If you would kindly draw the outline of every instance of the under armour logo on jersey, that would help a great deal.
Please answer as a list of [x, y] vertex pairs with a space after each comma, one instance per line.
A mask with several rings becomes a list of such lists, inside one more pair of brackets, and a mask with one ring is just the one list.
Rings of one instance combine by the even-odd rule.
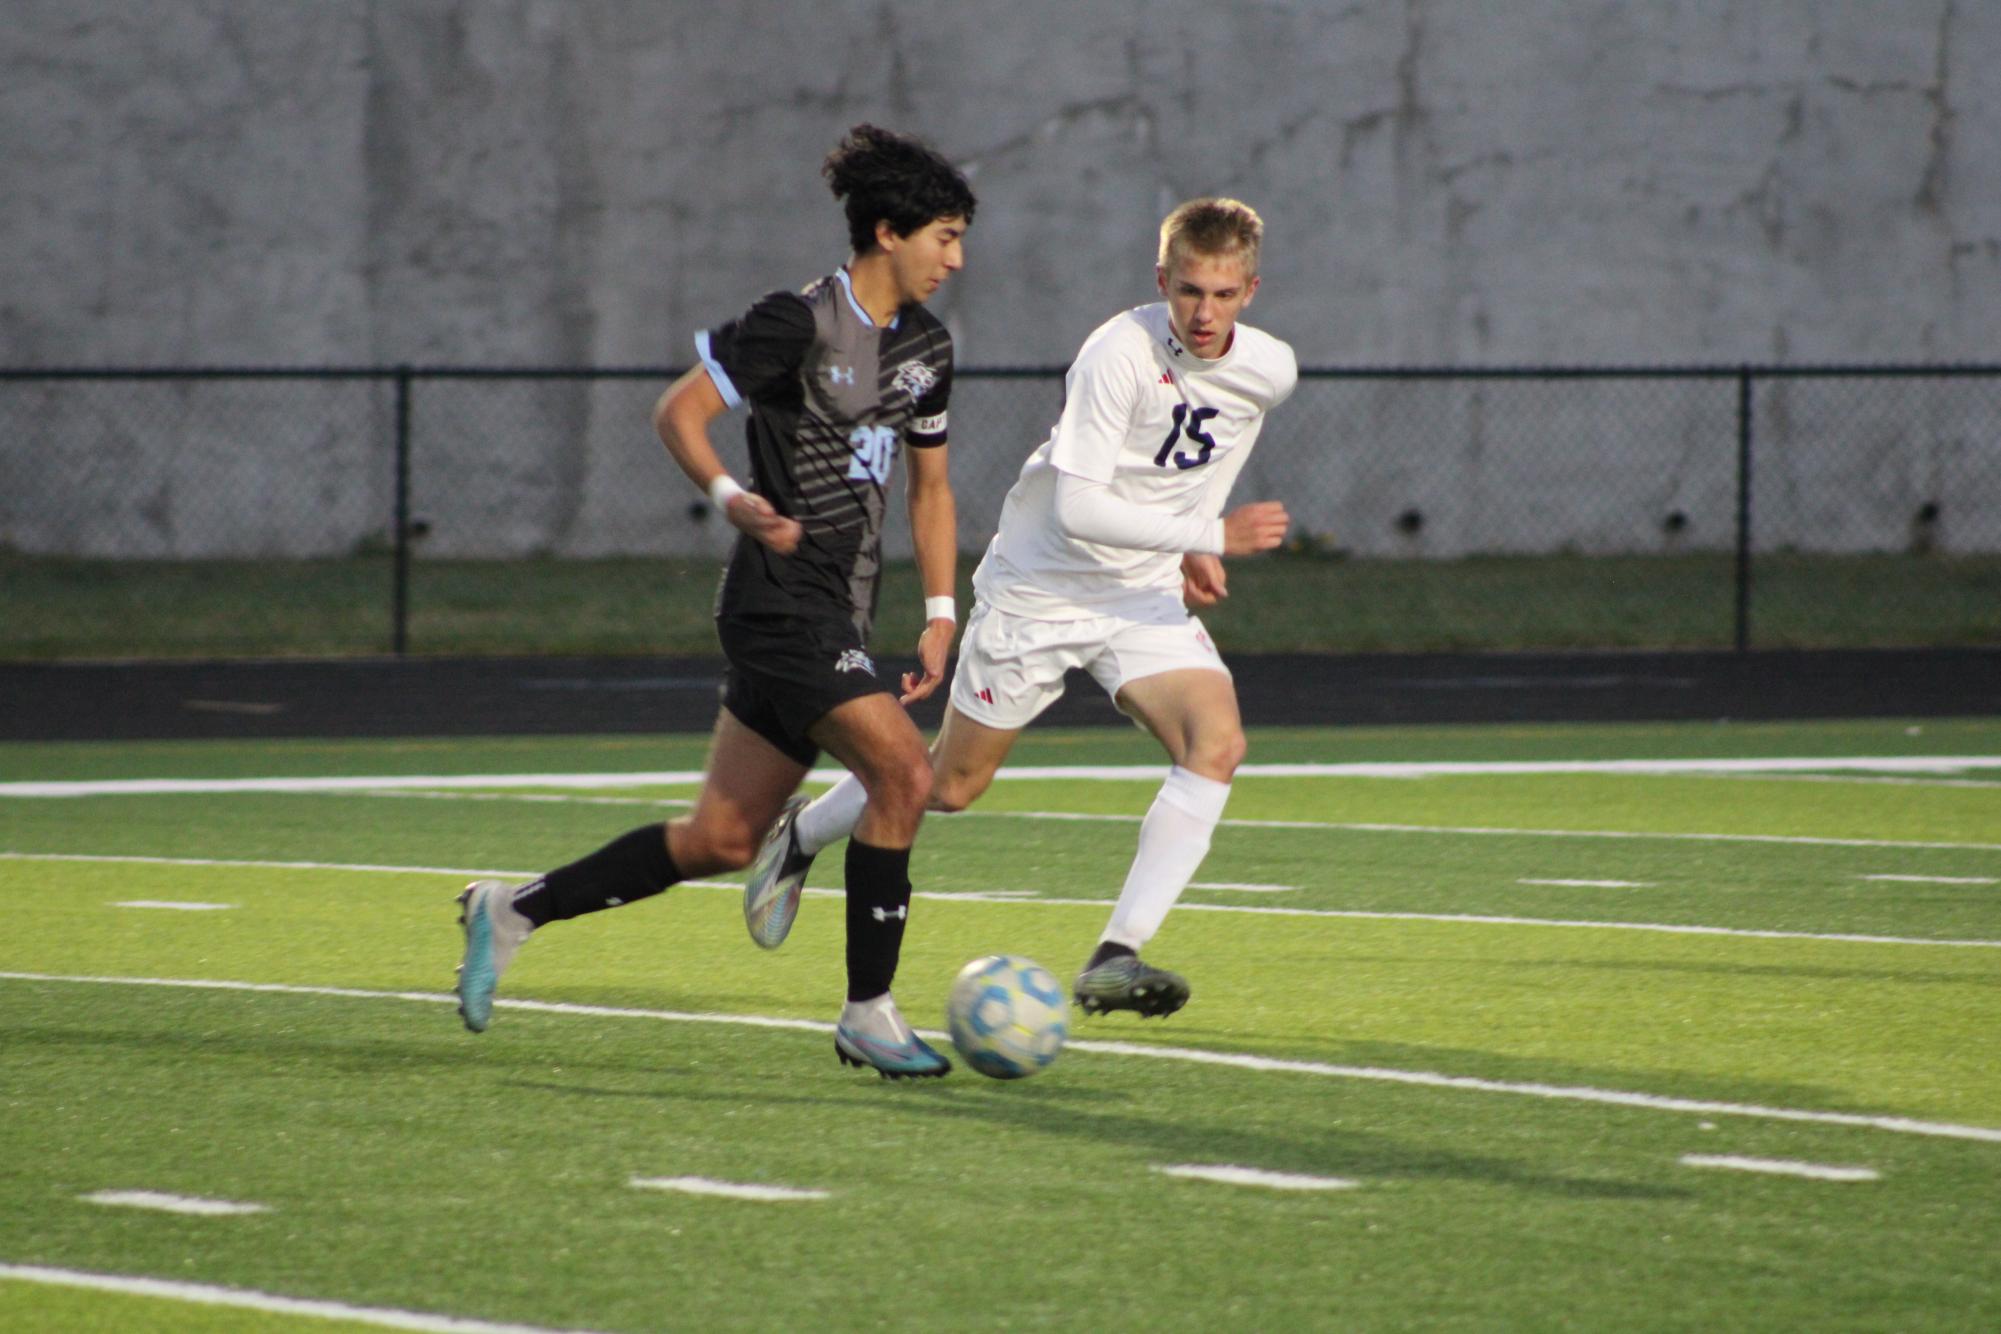
[[891, 386], [892, 392], [901, 391], [914, 400], [920, 398], [933, 387], [937, 379], [936, 370], [921, 361], [905, 361], [897, 367]]
[[855, 370], [851, 367], [828, 365], [826, 371], [831, 383], [853, 385], [855, 381]]
[[1176, 337], [1170, 334], [1163, 337], [1170, 351], [1176, 358], [1185, 355], [1185, 349]]
[[893, 917], [900, 920], [907, 920], [907, 907], [900, 905], [892, 910], [877, 906], [870, 911], [877, 922], [885, 923]]
[[859, 670], [872, 676], [876, 674], [872, 661], [862, 649], [848, 649], [843, 652], [836, 661], [835, 670], [842, 673]]

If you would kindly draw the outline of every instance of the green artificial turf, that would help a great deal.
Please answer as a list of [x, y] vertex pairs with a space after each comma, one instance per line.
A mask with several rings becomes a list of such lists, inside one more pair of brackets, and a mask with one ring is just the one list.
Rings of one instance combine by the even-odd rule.
[[[1251, 763], [1967, 756], [1956, 774], [1826, 771], [1791, 777], [1593, 773], [1242, 776], [1203, 870], [1147, 954], [1189, 975], [1196, 998], [1170, 1021], [1074, 1018], [1071, 1049], [1034, 1080], [891, 1084], [837, 1065], [828, 1046], [842, 990], [838, 848], [821, 855], [792, 940], [774, 954], [749, 945], [731, 884], [700, 884], [539, 933], [506, 976], [492, 1030], [465, 1034], [448, 996], [459, 947], [451, 897], [471, 869], [534, 873], [683, 807], [689, 784], [562, 787], [557, 776], [697, 768], [698, 738], [0, 746], [0, 780], [546, 774], [544, 786], [0, 797], [0, 1122], [0, 1264], [143, 1277], [425, 1315], [586, 1329], [1297, 1328], [1992, 1329], [2001, 1319], [2001, 1066], [2001, 724], [1951, 721], [1794, 725], [1291, 730], [1253, 735]], [[1004, 950], [1074, 971], [1116, 897], [1153, 781], [1003, 778], [975, 811], [928, 821], [913, 860], [916, 899], [896, 994], [918, 1026], [938, 1030], [948, 982], [967, 957]], [[0, 1323], [25, 1328], [330, 1329], [320, 1320], [0, 1279]], [[1018, 764], [1157, 764], [1144, 737], [1112, 730], [1030, 733]], [[83, 1202], [110, 1188], [263, 1203], [257, 1215], [201, 1219]], [[632, 1179], [680, 1176], [826, 1192], [774, 1204], [635, 1189]], [[1180, 1165], [1226, 1165], [1345, 1182], [1338, 1190], [1278, 1190], [1163, 1175]], [[1871, 1181], [1829, 1181], [1690, 1166], [1686, 1154], [1873, 1170]], [[137, 902], [216, 903], [208, 912], [120, 906]]]

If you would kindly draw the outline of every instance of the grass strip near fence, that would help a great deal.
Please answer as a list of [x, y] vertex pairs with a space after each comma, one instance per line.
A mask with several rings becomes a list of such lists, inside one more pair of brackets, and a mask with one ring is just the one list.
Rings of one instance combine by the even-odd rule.
[[[1732, 647], [1734, 640], [1734, 564], [1728, 553], [1666, 556], [1521, 556], [1431, 561], [1349, 559], [1292, 553], [1230, 563], [1230, 598], [1203, 618], [1232, 653]], [[386, 554], [313, 561], [83, 561], [0, 555], [0, 659], [367, 655], [392, 650], [393, 565]], [[709, 654], [716, 651], [710, 615], [720, 566], [706, 558], [415, 562], [410, 575], [408, 649], [414, 654]], [[1752, 579], [1751, 643], [1760, 648], [1961, 646], [2001, 643], [2001, 556], [1817, 556], [1783, 553], [1758, 558]], [[885, 571], [876, 643], [915, 643], [923, 604], [914, 567], [899, 562]], [[969, 605], [972, 555], [960, 567], [961, 605]]]

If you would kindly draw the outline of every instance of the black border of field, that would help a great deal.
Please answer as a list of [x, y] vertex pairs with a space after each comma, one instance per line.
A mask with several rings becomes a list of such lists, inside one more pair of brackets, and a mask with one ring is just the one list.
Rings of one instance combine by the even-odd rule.
[[[399, 659], [33, 664], [0, 664], [0, 741], [679, 733], [708, 731], [716, 715], [721, 665], [717, 659], [407, 658]], [[2001, 714], [2001, 648], [1909, 651], [1722, 652], [1545, 654], [1257, 655], [1232, 660], [1245, 720], [1250, 725], [1314, 725], [1978, 716]], [[1065, 697], [1042, 717], [1042, 725], [1104, 725], [1124, 722], [1092, 680], [1073, 671]], [[927, 730], [937, 724], [943, 690], [912, 712]], [[885, 673], [910, 665], [884, 662]]]

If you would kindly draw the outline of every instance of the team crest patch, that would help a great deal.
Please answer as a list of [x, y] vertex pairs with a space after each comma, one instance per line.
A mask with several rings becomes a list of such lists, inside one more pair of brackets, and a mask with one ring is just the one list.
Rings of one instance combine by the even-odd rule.
[[915, 360], [902, 363], [897, 368], [892, 381], [892, 391], [900, 391], [906, 394], [913, 400], [919, 399], [935, 385], [937, 378], [935, 370], [927, 364]]
[[842, 673], [860, 670], [871, 676], [875, 675], [875, 669], [869, 656], [862, 649], [849, 649], [844, 651], [836, 661], [835, 670]]

